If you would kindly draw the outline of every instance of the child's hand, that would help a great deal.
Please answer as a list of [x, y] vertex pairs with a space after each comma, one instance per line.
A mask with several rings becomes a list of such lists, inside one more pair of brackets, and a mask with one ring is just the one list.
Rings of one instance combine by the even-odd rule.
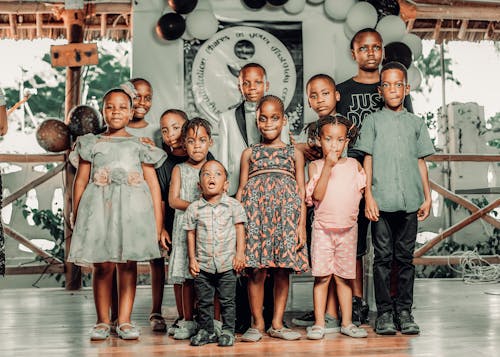
[[375, 200], [371, 194], [369, 195], [365, 195], [365, 216], [371, 221], [378, 221], [380, 214], [378, 206]]
[[143, 143], [154, 147], [155, 146], [156, 146], [154, 142], [151, 138], [147, 137], [140, 137], [139, 140]]
[[426, 200], [420, 207], [418, 211], [417, 212], [417, 217], [418, 221], [423, 221], [429, 216], [432, 203], [430, 200]]
[[245, 258], [244, 254], [236, 254], [234, 258], [233, 259], [233, 266], [234, 270], [238, 273], [242, 272], [245, 267]]
[[331, 150], [325, 158], [325, 165], [329, 167], [332, 167], [338, 162], [339, 158], [335, 150]]
[[189, 266], [189, 270], [192, 276], [194, 277], [198, 276], [198, 275], [200, 271], [199, 265], [196, 259], [190, 259]]
[[297, 143], [293, 145], [296, 147], [294, 148], [302, 152], [305, 158], [309, 161], [313, 161], [321, 158], [322, 154], [315, 146], [312, 146], [307, 143]]
[[159, 241], [162, 247], [168, 251], [169, 249], [167, 245], [167, 241], [170, 245], [171, 243], [171, 239], [168, 233], [165, 228], [162, 228], [161, 233], [160, 231]]
[[298, 235], [298, 243], [296, 249], [296, 251], [298, 251], [302, 249], [305, 246], [307, 238], [306, 231], [305, 227], [301, 226], [298, 229], [297, 233]]

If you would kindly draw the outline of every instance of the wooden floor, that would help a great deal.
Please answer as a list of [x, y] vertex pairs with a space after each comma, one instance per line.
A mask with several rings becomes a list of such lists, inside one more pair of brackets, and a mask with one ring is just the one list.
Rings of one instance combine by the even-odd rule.
[[[200, 347], [190, 347], [187, 341], [176, 341], [164, 335], [152, 333], [147, 322], [150, 300], [150, 288], [139, 288], [133, 318], [143, 328], [140, 341], [126, 342], [114, 336], [103, 342], [90, 342], [88, 332], [95, 320], [92, 290], [70, 292], [60, 289], [16, 289], [0, 291], [0, 356], [142, 356], [261, 356], [318, 355], [345, 356], [474, 356], [500, 356], [500, 284], [488, 285], [467, 285], [458, 280], [417, 280], [415, 290], [415, 316], [422, 329], [422, 335], [414, 337], [398, 336], [384, 337], [375, 335], [371, 327], [366, 325], [370, 335], [365, 339], [354, 339], [334, 333], [319, 342], [305, 339], [305, 329], [296, 329], [303, 334], [303, 340], [288, 342], [267, 337], [257, 343], [237, 342], [234, 347], [222, 348], [212, 345]], [[300, 306], [304, 311], [311, 307], [311, 283], [294, 285], [294, 297], [289, 306], [295, 310]], [[172, 288], [167, 286], [164, 312], [170, 320], [174, 318]], [[289, 321], [297, 312], [288, 312], [286, 317]]]

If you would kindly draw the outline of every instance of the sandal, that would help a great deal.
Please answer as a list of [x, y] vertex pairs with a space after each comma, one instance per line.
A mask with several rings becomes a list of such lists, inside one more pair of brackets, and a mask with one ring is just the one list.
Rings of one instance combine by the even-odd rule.
[[90, 332], [90, 337], [91, 341], [100, 341], [105, 340], [109, 337], [110, 333], [110, 325], [106, 323], [98, 323], [93, 326], [93, 327]]
[[241, 341], [248, 342], [257, 342], [263, 337], [261, 332], [258, 329], [250, 327], [241, 337]]
[[[135, 340], [139, 338], [140, 334], [140, 332], [138, 328], [133, 324], [126, 322], [124, 322], [116, 327], [116, 331], [119, 337], [125, 340]], [[130, 328], [123, 330], [123, 326], [124, 328], [125, 326], [130, 327]]]
[[325, 334], [325, 328], [321, 326], [317, 325], [313, 325], [313, 326], [308, 328], [307, 331], [307, 338], [313, 340], [318, 340], [323, 338]]
[[149, 317], [149, 320], [152, 331], [157, 332], [166, 332], [167, 330], [167, 325], [165, 320], [161, 314], [159, 313], [151, 313]]
[[301, 335], [300, 333], [291, 330], [291, 329], [283, 327], [280, 329], [275, 329], [271, 326], [267, 331], [267, 332], [271, 337], [284, 339], [285, 340], [296, 340], [300, 339]]

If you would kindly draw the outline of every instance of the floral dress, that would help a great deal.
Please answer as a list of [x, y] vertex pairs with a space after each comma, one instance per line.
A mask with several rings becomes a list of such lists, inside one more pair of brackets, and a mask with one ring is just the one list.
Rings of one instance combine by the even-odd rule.
[[270, 170], [277, 169], [285, 171], [290, 174], [272, 172], [262, 173], [252, 177], [248, 181], [242, 192], [242, 203], [247, 214], [246, 235], [246, 266], [253, 268], [288, 268], [297, 272], [303, 272], [308, 270], [308, 256], [306, 246], [297, 252], [298, 238], [297, 233], [301, 210], [301, 201], [295, 176], [294, 146], [290, 145], [278, 148], [268, 147], [261, 144], [251, 146], [252, 150], [249, 165], [249, 176], [261, 170]]
[[88, 134], [78, 138], [75, 149], [70, 156], [72, 162], [79, 158], [91, 162], [90, 180], [83, 193], [79, 204], [68, 260], [79, 265], [89, 265], [93, 263], [108, 262], [124, 263], [128, 261], [145, 261], [160, 257], [151, 191], [143, 177], [142, 163], [160, 165], [167, 156], [163, 150], [144, 144], [136, 137], [113, 137]]

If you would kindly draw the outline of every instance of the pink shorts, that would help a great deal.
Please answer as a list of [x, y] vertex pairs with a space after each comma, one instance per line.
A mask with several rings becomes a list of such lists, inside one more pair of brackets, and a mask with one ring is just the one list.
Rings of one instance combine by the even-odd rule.
[[312, 276], [328, 276], [333, 274], [346, 279], [355, 279], [356, 273], [356, 258], [357, 236], [357, 224], [350, 228], [330, 229], [319, 229], [313, 226], [311, 247], [312, 271]]

